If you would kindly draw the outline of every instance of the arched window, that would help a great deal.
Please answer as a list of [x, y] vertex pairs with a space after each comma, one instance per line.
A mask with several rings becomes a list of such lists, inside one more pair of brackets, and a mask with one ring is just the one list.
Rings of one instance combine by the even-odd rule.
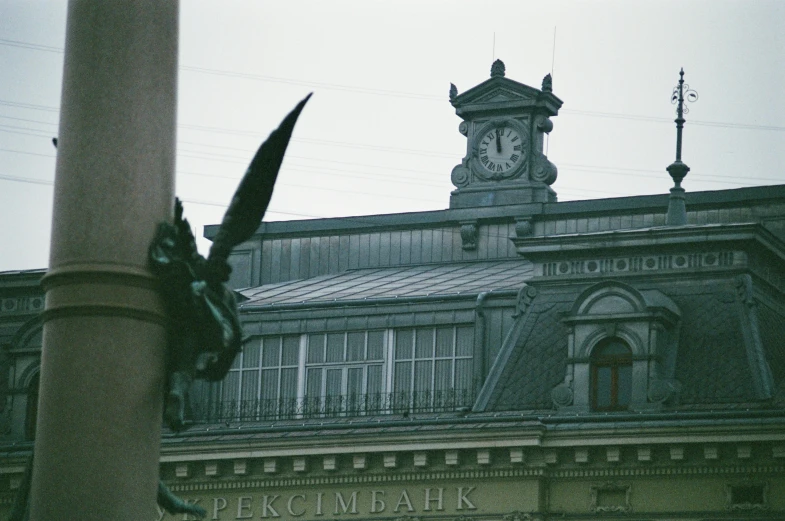
[[610, 338], [599, 344], [593, 351], [591, 357], [591, 383], [592, 409], [599, 411], [610, 411], [625, 410], [630, 406], [632, 381], [632, 360], [631, 351], [625, 343], [617, 338]]

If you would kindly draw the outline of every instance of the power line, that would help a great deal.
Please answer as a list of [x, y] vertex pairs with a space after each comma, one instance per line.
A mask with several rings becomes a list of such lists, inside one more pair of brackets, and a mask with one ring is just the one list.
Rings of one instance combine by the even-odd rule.
[[[444, 102], [443, 96], [371, 88], [340, 84], [277, 77], [192, 66], [180, 66], [179, 70], [213, 75], [275, 83], [304, 86], [308, 87], [376, 95]], [[651, 116], [613, 113], [572, 109], [562, 109], [562, 113], [596, 117], [667, 123], [671, 123], [673, 119]], [[757, 125], [737, 123], [706, 121], [693, 119], [689, 121], [690, 125], [753, 130], [785, 131], [785, 127], [773, 125]], [[50, 52], [63, 53], [64, 49], [57, 47], [37, 44], [15, 40], [0, 39], [0, 45]], [[52, 107], [46, 108], [38, 106], [23, 104], [15, 104], [8, 102], [0, 102], [2, 104], [38, 110], [60, 110]], [[554, 50], [555, 48], [555, 27], [554, 29]]]

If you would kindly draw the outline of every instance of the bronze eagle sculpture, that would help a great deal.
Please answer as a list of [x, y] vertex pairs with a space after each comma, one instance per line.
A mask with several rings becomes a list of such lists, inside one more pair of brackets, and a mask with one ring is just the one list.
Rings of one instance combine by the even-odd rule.
[[198, 253], [195, 240], [187, 220], [183, 218], [182, 204], [176, 200], [174, 223], [161, 222], [149, 250], [150, 269], [158, 276], [169, 320], [168, 337], [167, 384], [164, 418], [168, 426], [175, 432], [185, 429], [185, 414], [188, 404], [188, 389], [195, 378], [215, 382], [224, 378], [241, 348], [242, 336], [233, 292], [225, 285], [231, 273], [228, 258], [233, 248], [250, 238], [259, 226], [272, 196], [275, 181], [296, 121], [310, 94], [286, 116], [281, 124], [258, 149], [236, 191], [223, 219], [206, 259]]
[[[195, 378], [217, 382], [225, 377], [242, 345], [242, 335], [234, 293], [225, 285], [231, 273], [228, 258], [234, 248], [251, 237], [261, 223], [272, 196], [275, 182], [296, 122], [311, 93], [299, 102], [256, 152], [232, 199], [206, 258], [199, 254], [194, 236], [187, 220], [183, 218], [183, 206], [179, 199], [175, 200], [174, 221], [160, 223], [148, 251], [150, 270], [157, 276], [167, 315], [166, 387], [164, 405], [164, 421], [173, 432], [180, 432], [187, 427], [185, 419], [189, 406], [188, 390]], [[158, 482], [157, 504], [171, 514], [189, 514], [202, 519], [207, 513], [200, 506], [186, 502], [174, 495], [162, 481]], [[29, 514], [29, 495], [34, 455], [31, 455], [8, 521], [27, 521]], [[57, 148], [57, 138], [53, 138], [53, 144]]]

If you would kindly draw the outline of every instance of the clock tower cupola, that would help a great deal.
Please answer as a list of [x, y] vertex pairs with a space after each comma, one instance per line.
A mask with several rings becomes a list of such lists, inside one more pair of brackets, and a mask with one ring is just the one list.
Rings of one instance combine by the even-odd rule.
[[552, 93], [552, 81], [550, 73], [543, 79], [541, 91], [505, 77], [505, 66], [501, 60], [496, 60], [491, 67], [491, 78], [459, 95], [453, 84], [450, 90], [450, 101], [463, 121], [459, 124], [459, 132], [467, 137], [467, 152], [461, 163], [453, 169], [451, 179], [456, 188], [451, 194], [450, 208], [462, 208], [556, 201], [556, 194], [551, 187], [557, 176], [556, 166], [548, 160], [544, 153], [544, 136], [554, 128], [549, 117], [556, 116], [563, 102]]

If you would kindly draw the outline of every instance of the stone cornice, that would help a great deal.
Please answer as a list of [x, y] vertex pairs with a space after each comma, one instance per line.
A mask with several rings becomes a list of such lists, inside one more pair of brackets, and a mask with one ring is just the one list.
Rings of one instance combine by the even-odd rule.
[[670, 226], [597, 232], [554, 235], [511, 239], [517, 248], [518, 253], [529, 259], [541, 262], [557, 256], [561, 259], [587, 256], [589, 252], [594, 254], [611, 250], [625, 249], [640, 252], [648, 252], [655, 257], [665, 246], [671, 251], [680, 246], [691, 251], [706, 249], [709, 244], [729, 244], [745, 242], [753, 242], [785, 260], [785, 243], [758, 223], [741, 223], [739, 224], [717, 224], [693, 226]]
[[614, 425], [595, 425], [589, 430], [579, 423], [550, 425], [546, 432], [543, 426], [529, 426], [517, 425], [514, 433], [488, 425], [474, 431], [447, 429], [429, 433], [421, 430], [402, 434], [389, 430], [379, 433], [340, 435], [326, 437], [304, 436], [275, 438], [260, 436], [232, 438], [224, 434], [211, 439], [181, 439], [162, 445], [162, 461], [171, 462], [211, 459], [316, 457], [349, 455], [359, 453], [375, 454], [420, 451], [474, 451], [504, 449], [553, 450], [578, 447], [635, 446], [641, 445], [666, 446], [677, 444], [756, 443], [770, 443], [785, 444], [785, 431], [782, 419], [767, 420], [761, 419], [753, 423], [741, 424], [732, 420], [715, 420], [702, 423], [675, 421], [668, 425], [642, 421], [626, 426]]

